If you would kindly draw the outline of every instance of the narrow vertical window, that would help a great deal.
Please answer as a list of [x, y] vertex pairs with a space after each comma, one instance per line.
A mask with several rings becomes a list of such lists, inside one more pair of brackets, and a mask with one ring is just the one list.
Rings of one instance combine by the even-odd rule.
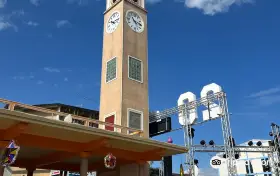
[[143, 75], [142, 70], [143, 70], [142, 67], [142, 61], [130, 56], [129, 55], [128, 62], [128, 67], [129, 73], [128, 75], [130, 79], [140, 82], [143, 82], [143, 77], [142, 79]]
[[117, 70], [116, 63], [116, 57], [112, 59], [108, 61], [107, 60], [106, 67], [106, 83], [107, 83], [115, 79], [116, 79], [117, 74], [116, 76], [117, 71], [116, 68]]
[[[142, 130], [143, 115], [142, 112], [134, 110], [129, 109], [128, 112], [128, 126], [129, 128], [133, 128], [138, 130]], [[129, 131], [129, 133], [133, 133], [133, 131]]]

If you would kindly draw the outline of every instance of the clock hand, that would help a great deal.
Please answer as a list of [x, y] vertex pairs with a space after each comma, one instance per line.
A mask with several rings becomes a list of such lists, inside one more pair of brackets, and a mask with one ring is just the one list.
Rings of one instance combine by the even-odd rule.
[[141, 23], [137, 21], [132, 17], [133, 20], [135, 24], [140, 25], [138, 26], [142, 26], [142, 24]]
[[136, 24], [137, 24], [137, 21], [132, 17], [133, 22]]

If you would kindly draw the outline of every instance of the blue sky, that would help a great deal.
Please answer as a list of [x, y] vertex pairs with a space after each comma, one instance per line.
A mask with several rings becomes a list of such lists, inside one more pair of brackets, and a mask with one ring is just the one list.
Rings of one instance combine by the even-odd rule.
[[[237, 0], [181, 0], [150, 0], [147, 4], [148, 15], [149, 57], [149, 97], [151, 110], [160, 110], [176, 106], [179, 95], [189, 90], [199, 96], [202, 86], [214, 82], [222, 86], [228, 96], [229, 111], [233, 113], [231, 120], [232, 130], [238, 144], [253, 138], [268, 139], [269, 126], [272, 121], [279, 123], [278, 119], [280, 99], [280, 82], [278, 78], [280, 73], [280, 20], [280, 0], [257, 0], [253, 1]], [[99, 109], [99, 101], [103, 24], [103, 14], [105, 7], [105, 1], [87, 0], [20, 0], [0, 0], [0, 34], [1, 68], [0, 73], [1, 89], [1, 97], [30, 104], [59, 102], [94, 109]], [[202, 139], [208, 140], [213, 139], [218, 143], [222, 144], [220, 121], [215, 121], [196, 128], [196, 144]], [[172, 136], [175, 144], [183, 144], [183, 137], [182, 130], [155, 138], [161, 140], [166, 140], [168, 136]], [[209, 160], [210, 154], [198, 154], [199, 168], [209, 169]], [[174, 159], [174, 171], [179, 171], [179, 165], [185, 157], [177, 155]], [[180, 125], [175, 115], [172, 120], [174, 129]]]

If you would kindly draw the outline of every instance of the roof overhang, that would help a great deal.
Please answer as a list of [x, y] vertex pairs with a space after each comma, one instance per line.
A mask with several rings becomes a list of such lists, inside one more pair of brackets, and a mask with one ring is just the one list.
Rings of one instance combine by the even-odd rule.
[[104, 170], [104, 158], [109, 152], [116, 156], [118, 165], [133, 163], [139, 163], [148, 161], [159, 160], [165, 156], [180, 154], [187, 152], [185, 147], [158, 141], [137, 136], [133, 136], [115, 132], [108, 131], [101, 129], [95, 128], [48, 119], [40, 116], [28, 114], [21, 112], [0, 109], [0, 117], [1, 121], [0, 126], [0, 148], [4, 148], [8, 144], [7, 140], [15, 139], [21, 147], [18, 157], [14, 165], [16, 167], [48, 169], [59, 170], [79, 171], [80, 161], [81, 157], [89, 157], [89, 170], [94, 171]]

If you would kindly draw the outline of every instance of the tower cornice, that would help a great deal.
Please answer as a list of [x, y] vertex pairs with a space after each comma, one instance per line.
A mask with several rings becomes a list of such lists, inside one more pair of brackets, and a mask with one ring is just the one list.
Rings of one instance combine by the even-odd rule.
[[119, 0], [116, 2], [103, 13], [104, 15], [112, 9], [118, 4], [123, 1], [125, 1], [136, 7], [140, 10], [145, 13], [148, 13], [148, 11], [140, 6], [140, 5], [133, 3], [132, 0]]

